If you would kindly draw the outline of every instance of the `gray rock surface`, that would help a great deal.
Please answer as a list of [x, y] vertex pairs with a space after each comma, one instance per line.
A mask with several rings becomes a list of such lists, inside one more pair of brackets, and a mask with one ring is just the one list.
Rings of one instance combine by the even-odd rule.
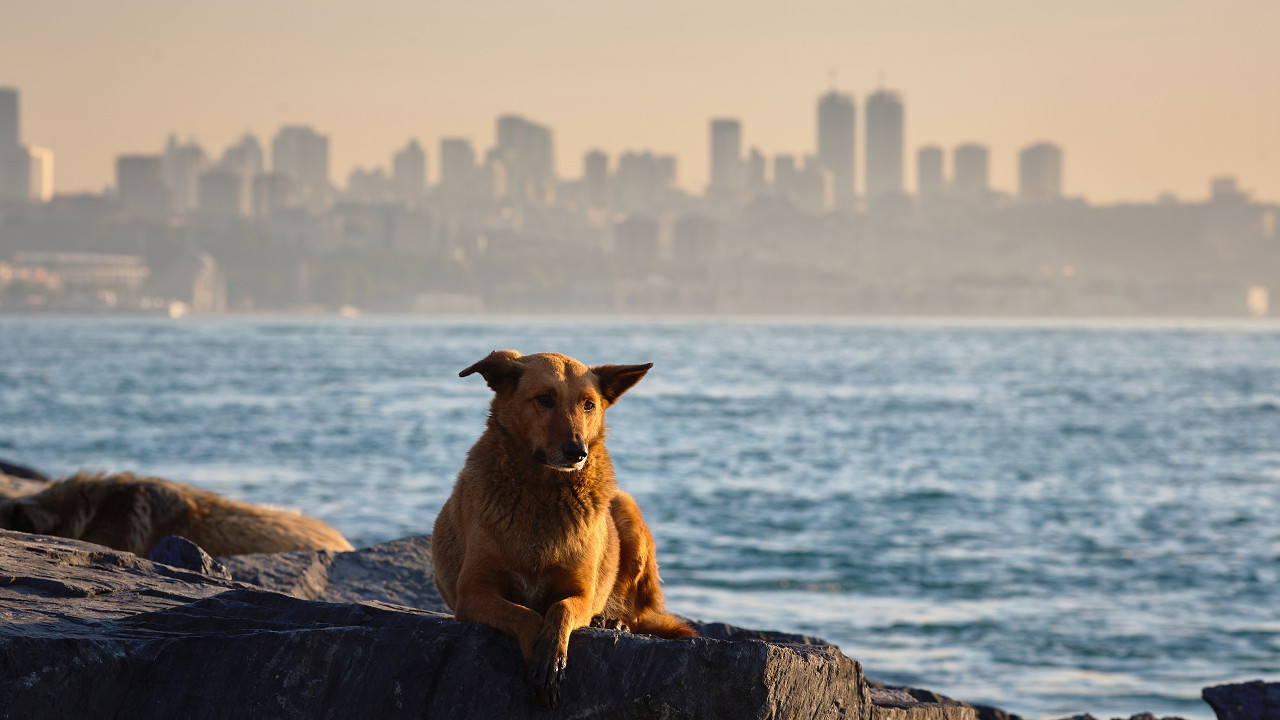
[[[377, 594], [390, 598], [414, 597], [429, 603], [419, 584], [423, 570], [406, 559], [424, 548], [424, 541], [362, 553], [293, 553], [274, 571], [267, 555], [230, 570], [235, 578], [250, 576], [324, 598], [309, 599], [153, 562], [97, 546], [62, 539], [0, 531], [0, 718], [122, 717], [139, 718], [273, 717], [278, 718], [422, 717], [477, 718], [868, 718], [870, 709], [860, 666], [831, 646], [711, 639], [665, 640], [603, 630], [582, 630], [571, 637], [569, 676], [555, 712], [537, 711], [527, 700], [519, 654], [514, 641], [482, 625], [457, 622], [441, 614], [381, 600], [346, 601], [329, 599]], [[387, 571], [392, 580], [385, 587], [372, 579], [375, 572]]]

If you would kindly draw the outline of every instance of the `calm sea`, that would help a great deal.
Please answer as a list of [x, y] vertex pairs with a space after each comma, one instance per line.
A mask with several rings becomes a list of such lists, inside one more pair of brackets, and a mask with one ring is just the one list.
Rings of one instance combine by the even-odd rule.
[[837, 643], [878, 679], [926, 687], [1040, 718], [1087, 711], [1106, 717], [1144, 711], [1208, 719], [1213, 713], [1198, 699], [1201, 686], [1280, 675], [1280, 327], [723, 321], [295, 319], [80, 319], [0, 318], [0, 457], [60, 475], [79, 469], [130, 470], [186, 481], [244, 500], [294, 507], [330, 521], [359, 545], [428, 532], [468, 448], [482, 430], [489, 394], [481, 379], [456, 373], [494, 348], [565, 352], [591, 363], [655, 362], [655, 369], [610, 412], [610, 446], [622, 485], [636, 496], [656, 536], [669, 604], [674, 611], [704, 619], [817, 635]]

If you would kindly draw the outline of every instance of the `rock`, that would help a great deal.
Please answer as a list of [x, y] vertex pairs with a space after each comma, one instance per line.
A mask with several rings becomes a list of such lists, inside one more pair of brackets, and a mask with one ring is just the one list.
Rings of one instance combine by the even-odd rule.
[[232, 576], [225, 566], [212, 558], [199, 546], [187, 539], [179, 536], [169, 535], [158, 541], [148, 554], [148, 560], [196, 572], [211, 577], [230, 580]]
[[[0, 531], [0, 716], [16, 718], [107, 717], [154, 718], [271, 717], [275, 718], [528, 717], [621, 718], [868, 718], [872, 709], [860, 666], [830, 645], [713, 639], [667, 640], [603, 630], [583, 630], [572, 634], [568, 675], [556, 712], [535, 711], [527, 701], [521, 658], [513, 640], [489, 628], [389, 600], [406, 598], [425, 606], [439, 601], [423, 589], [430, 570], [412, 558], [429, 547], [422, 538], [354, 553], [287, 553], [278, 569], [264, 556], [228, 568], [234, 577], [250, 577], [327, 599], [309, 599], [150, 561], [94, 545], [56, 538]], [[385, 587], [374, 576], [384, 573], [391, 579]], [[329, 601], [335, 597], [360, 597], [362, 601]]]
[[[977, 720], [1023, 720], [1020, 716], [990, 706], [965, 703], [929, 690], [904, 686], [891, 686], [877, 680], [867, 679], [874, 704], [893, 704], [896, 709], [904, 703], [913, 702], [919, 705], [921, 711], [938, 713], [947, 712], [958, 713], [963, 712], [968, 714], [956, 714], [954, 717], [971, 717]], [[963, 711], [958, 710], [944, 711], [935, 708], [958, 708], [968, 708]], [[937, 717], [952, 717], [944, 714], [938, 714]], [[877, 690], [885, 692], [877, 696]], [[919, 715], [923, 718], [933, 716]], [[903, 715], [899, 717], [916, 717]]]
[[1245, 683], [1220, 685], [1203, 689], [1202, 697], [1214, 710], [1219, 720], [1280, 720], [1280, 683], [1257, 681]]
[[28, 467], [0, 460], [0, 474], [7, 475], [16, 478], [44, 482], [49, 482], [50, 478], [38, 471]]

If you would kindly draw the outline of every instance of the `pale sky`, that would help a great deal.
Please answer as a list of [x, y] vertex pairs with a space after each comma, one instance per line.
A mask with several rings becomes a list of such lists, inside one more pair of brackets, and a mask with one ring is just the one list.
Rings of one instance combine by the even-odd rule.
[[196, 139], [214, 157], [246, 130], [268, 143], [281, 123], [307, 123], [331, 137], [332, 180], [342, 184], [352, 166], [389, 165], [390, 155], [414, 136], [426, 147], [434, 181], [440, 136], [469, 136], [480, 154], [493, 143], [495, 115], [513, 111], [553, 128], [560, 176], [579, 177], [584, 151], [646, 149], [679, 155], [678, 185], [700, 193], [707, 179], [709, 119], [725, 115], [742, 120], [745, 147], [758, 146], [765, 154], [814, 152], [816, 102], [835, 70], [837, 87], [856, 95], [861, 166], [865, 99], [880, 83], [903, 94], [906, 110], [908, 187], [914, 189], [914, 152], [920, 145], [982, 142], [991, 148], [993, 186], [1014, 188], [1017, 149], [1043, 139], [1063, 145], [1066, 192], [1098, 202], [1149, 200], [1167, 190], [1189, 200], [1206, 196], [1210, 176], [1231, 174], [1256, 197], [1280, 203], [1280, 0], [797, 0], [793, 2], [676, 0], [450, 0], [0, 0], [0, 84], [21, 90], [23, 141], [54, 149], [58, 192], [99, 190], [113, 182], [114, 156], [126, 152], [158, 152], [170, 131]]

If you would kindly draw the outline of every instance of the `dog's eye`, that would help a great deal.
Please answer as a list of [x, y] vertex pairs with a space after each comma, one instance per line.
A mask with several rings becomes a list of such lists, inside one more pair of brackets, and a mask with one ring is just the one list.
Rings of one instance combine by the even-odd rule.
[[596, 405], [593, 400], [587, 400], [583, 403], [583, 407], [586, 412], [590, 412], [595, 409]]
[[535, 401], [541, 408], [550, 409], [554, 408], [556, 404], [554, 396], [547, 394], [535, 396]]

